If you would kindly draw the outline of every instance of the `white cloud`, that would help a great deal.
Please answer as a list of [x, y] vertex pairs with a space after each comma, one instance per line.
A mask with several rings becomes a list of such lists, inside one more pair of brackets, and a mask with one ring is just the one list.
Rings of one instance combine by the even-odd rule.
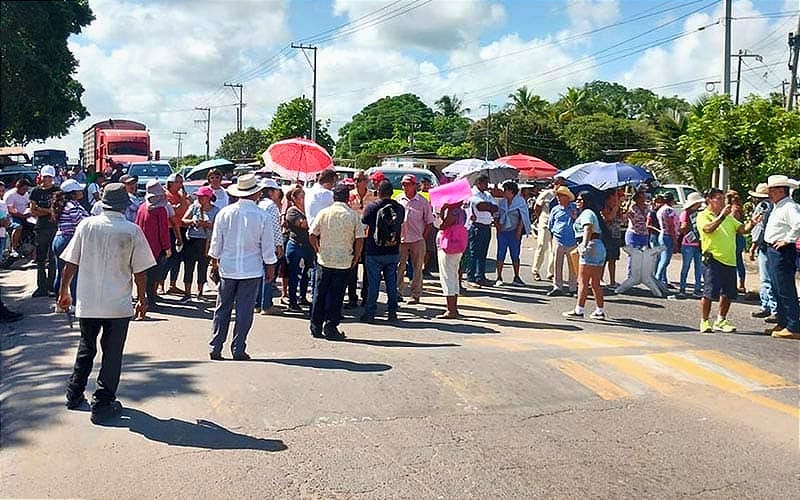
[[568, 0], [566, 10], [570, 20], [573, 31], [582, 32], [591, 29], [595, 27], [609, 24], [617, 20], [620, 14], [619, 0]]

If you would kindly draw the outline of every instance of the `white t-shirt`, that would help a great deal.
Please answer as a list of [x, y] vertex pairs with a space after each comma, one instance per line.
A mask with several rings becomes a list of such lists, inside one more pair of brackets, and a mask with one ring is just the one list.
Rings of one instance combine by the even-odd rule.
[[493, 217], [491, 212], [478, 210], [477, 205], [482, 202], [487, 202], [496, 206], [497, 203], [488, 190], [483, 192], [482, 193], [476, 186], [473, 190], [473, 195], [470, 201], [470, 207], [472, 214], [474, 214], [476, 218], [475, 222], [480, 224], [489, 225], [493, 224]]
[[87, 188], [87, 195], [88, 199], [92, 202], [94, 202], [94, 193], [100, 193], [100, 186], [96, 183], [91, 183]]
[[30, 214], [29, 199], [30, 195], [30, 191], [28, 191], [23, 195], [18, 194], [16, 187], [11, 189], [12, 190], [7, 191], [3, 199], [7, 206], [16, 209], [18, 214], [26, 216]]
[[305, 213], [310, 227], [319, 212], [325, 208], [330, 207], [334, 203], [332, 190], [328, 189], [317, 183], [306, 191], [305, 200]]
[[229, 197], [227, 193], [224, 188], [221, 187], [213, 191], [216, 199], [212, 204], [220, 209], [221, 209], [229, 205], [230, 203]]
[[[9, 217], [8, 208], [7, 210], [7, 205], [4, 201], [0, 201], [0, 221]], [[6, 238], [7, 232], [5, 227], [0, 226], [0, 238]], [[1, 253], [5, 248], [0, 248]]]
[[78, 225], [74, 236], [60, 257], [64, 260], [78, 266], [75, 306], [76, 316], [80, 318], [128, 318], [133, 316], [132, 296], [133, 274], [145, 271], [156, 264], [149, 246], [141, 229], [134, 224], [126, 220], [122, 213], [106, 210], [100, 215], [83, 219]]

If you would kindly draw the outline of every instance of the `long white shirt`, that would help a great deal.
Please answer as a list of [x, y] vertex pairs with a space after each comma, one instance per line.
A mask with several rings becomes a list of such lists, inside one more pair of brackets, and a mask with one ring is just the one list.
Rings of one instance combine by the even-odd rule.
[[785, 241], [793, 245], [800, 236], [800, 206], [787, 196], [775, 204], [769, 216], [766, 227], [764, 231], [764, 241], [770, 245], [778, 241]]
[[263, 264], [273, 264], [277, 262], [272, 222], [268, 218], [266, 212], [249, 199], [241, 199], [236, 203], [223, 208], [218, 214], [214, 223], [209, 251], [209, 256], [219, 260], [219, 270], [221, 277], [228, 279], [249, 279], [263, 277]]
[[221, 187], [213, 191], [216, 199], [213, 203], [213, 205], [221, 209], [229, 205], [230, 201], [229, 196], [224, 188]]
[[476, 220], [474, 222], [485, 225], [491, 225], [493, 222], [493, 217], [491, 211], [483, 211], [478, 209], [477, 205], [482, 202], [487, 202], [496, 206], [498, 204], [489, 191], [480, 191], [477, 187], [473, 187], [473, 195], [470, 201], [470, 207], [471, 213], [475, 215]]
[[134, 224], [126, 220], [122, 213], [105, 209], [100, 215], [84, 218], [76, 228], [74, 236], [60, 257], [67, 262], [77, 265], [76, 316], [80, 318], [123, 318], [133, 316], [131, 293], [133, 284], [132, 275], [147, 270], [156, 264], [149, 246], [141, 229]]
[[332, 190], [328, 189], [317, 183], [307, 190], [305, 196], [305, 213], [310, 227], [314, 220], [321, 210], [330, 206], [334, 203]]

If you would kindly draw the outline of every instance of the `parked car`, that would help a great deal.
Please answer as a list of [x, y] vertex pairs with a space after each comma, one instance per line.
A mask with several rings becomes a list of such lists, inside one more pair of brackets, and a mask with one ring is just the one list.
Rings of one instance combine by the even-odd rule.
[[137, 162], [129, 164], [126, 174], [137, 177], [137, 195], [144, 196], [147, 183], [155, 178], [161, 184], [165, 186], [167, 178], [172, 172], [171, 168], [168, 161], [149, 161], [145, 162]]
[[[207, 180], [192, 180], [188, 181], [185, 181], [183, 185], [185, 193], [193, 200], [197, 198], [193, 195], [200, 187], [208, 184]], [[222, 183], [223, 188], [227, 188], [233, 181], [227, 180], [223, 180]]]
[[675, 200], [674, 210], [678, 214], [683, 211], [683, 207], [688, 195], [694, 192], [698, 192], [698, 190], [692, 186], [680, 184], [666, 184], [661, 186], [654, 192], [657, 194], [663, 194], [672, 193]]
[[436, 187], [440, 184], [435, 174], [428, 170], [420, 168], [410, 167], [377, 166], [379, 167], [373, 167], [367, 170], [367, 175], [370, 176], [377, 172], [382, 172], [386, 179], [391, 182], [394, 189], [393, 197], [398, 196], [402, 191], [401, 181], [404, 176], [410, 174], [416, 176], [418, 185], [423, 178], [428, 179], [432, 187]]

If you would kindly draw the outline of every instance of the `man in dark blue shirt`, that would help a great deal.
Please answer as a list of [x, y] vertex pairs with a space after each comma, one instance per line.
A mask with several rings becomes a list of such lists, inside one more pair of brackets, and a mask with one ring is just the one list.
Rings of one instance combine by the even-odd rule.
[[[371, 203], [363, 210], [362, 221], [368, 228], [365, 249], [368, 290], [364, 314], [360, 317], [361, 321], [370, 323], [374, 320], [377, 307], [377, 299], [380, 286], [381, 278], [384, 280], [388, 299], [388, 321], [397, 321], [398, 300], [397, 277], [397, 268], [399, 260], [400, 235], [397, 234], [396, 243], [392, 244], [382, 240], [378, 235], [379, 213], [383, 214], [380, 209], [390, 206], [394, 211], [394, 215], [402, 222], [405, 218], [405, 210], [399, 203], [391, 199], [393, 192], [393, 186], [389, 181], [383, 180], [378, 187], [379, 200]], [[385, 224], [385, 216], [380, 224]]]

